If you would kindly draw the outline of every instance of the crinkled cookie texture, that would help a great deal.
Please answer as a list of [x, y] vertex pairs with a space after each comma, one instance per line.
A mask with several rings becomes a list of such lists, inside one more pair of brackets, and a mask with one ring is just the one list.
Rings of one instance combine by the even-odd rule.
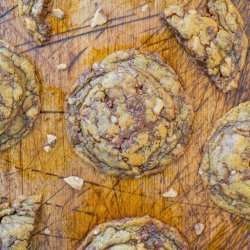
[[250, 220], [250, 100], [232, 109], [225, 115], [217, 121], [205, 147], [203, 157], [199, 171], [204, 183], [205, 188], [207, 188], [212, 200], [219, 206], [230, 212], [234, 213]]
[[178, 78], [172, 68], [161, 62], [156, 56], [146, 55], [134, 50], [128, 51], [119, 51], [110, 55], [99, 64], [94, 66], [92, 71], [82, 75], [67, 99], [67, 106], [66, 119], [68, 123], [68, 130], [69, 136], [79, 156], [88, 158], [93, 161], [98, 169], [105, 173], [121, 177], [140, 177], [144, 175], [159, 172], [168, 164], [183, 154], [191, 124], [193, 115], [191, 107], [188, 103]]
[[224, 92], [237, 88], [241, 72], [243, 69], [245, 64], [248, 45], [248, 40], [245, 32], [243, 19], [235, 7], [230, 0], [209, 0], [205, 8], [199, 12], [193, 9], [187, 9], [180, 6], [170, 6], [164, 11], [163, 18], [164, 22], [176, 36], [179, 41], [183, 44], [185, 48], [196, 62], [202, 67], [218, 88]]
[[21, 17], [23, 21], [24, 25], [32, 37], [33, 37], [34, 41], [40, 44], [44, 42], [48, 39], [50, 32], [51, 28], [50, 26], [46, 21], [46, 17], [48, 13], [48, 8], [50, 1], [48, 0], [18, 0], [19, 14]]
[[41, 200], [42, 198], [39, 194], [34, 196], [27, 197], [23, 196], [19, 197], [10, 205], [9, 203], [0, 203], [0, 249], [5, 250], [23, 250], [28, 249], [28, 245], [31, 234], [35, 227], [34, 222], [35, 224], [35, 219], [37, 212], [41, 205]]
[[39, 92], [39, 83], [35, 73], [35, 70], [32, 64], [24, 57], [16, 52], [14, 48], [5, 42], [0, 40], [0, 150], [3, 150], [15, 144], [29, 132], [33, 125], [36, 119], [40, 109]]
[[188, 243], [186, 241], [175, 228], [173, 228], [157, 220], [151, 218], [147, 216], [143, 217], [133, 218], [127, 218], [119, 220], [116, 220], [101, 224], [92, 230], [87, 236], [79, 245], [76, 250], [107, 250], [105, 249], [114, 250], [149, 250], [153, 249], [172, 250], [182, 249], [181, 250], [189, 249]]

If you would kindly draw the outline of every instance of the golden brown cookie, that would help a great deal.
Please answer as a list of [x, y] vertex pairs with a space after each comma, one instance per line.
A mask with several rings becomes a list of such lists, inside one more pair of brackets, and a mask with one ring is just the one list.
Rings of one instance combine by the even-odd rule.
[[0, 40], [0, 150], [3, 150], [15, 144], [27, 134], [33, 126], [34, 123], [40, 110], [39, 91], [39, 83], [33, 65], [26, 58], [21, 55], [11, 46], [5, 42]]
[[149, 216], [144, 216], [146, 217], [129, 218], [118, 220], [110, 221], [106, 223], [99, 225], [91, 231], [83, 241], [78, 245], [77, 250], [107, 250], [105, 249], [114, 250], [139, 250], [137, 249], [146, 250], [156, 249], [169, 250], [182, 250], [189, 249], [188, 244], [181, 234], [175, 229], [155, 219], [150, 218]]
[[217, 87], [224, 92], [237, 88], [241, 72], [243, 69], [245, 64], [248, 45], [248, 40], [245, 32], [243, 19], [235, 7], [230, 0], [209, 0], [202, 11], [198, 11], [179, 6], [171, 6], [167, 7], [162, 15], [163, 21], [171, 31], [175, 34], [177, 38], [183, 45], [187, 51], [192, 57], [202, 68], [212, 80]]
[[21, 196], [16, 199], [11, 205], [8, 203], [0, 203], [0, 249], [9, 250], [23, 250], [28, 249], [28, 244], [31, 234], [35, 227], [35, 219], [37, 212], [41, 205], [41, 201], [42, 197], [38, 195], [27, 197]]
[[199, 171], [205, 187], [208, 191], [213, 201], [219, 206], [228, 211], [241, 216], [249, 220], [250, 218], [250, 100], [232, 109], [220, 119], [217, 121], [205, 147], [203, 157]]
[[136, 178], [161, 171], [169, 164], [183, 154], [192, 122], [193, 113], [179, 80], [172, 68], [165, 64], [155, 56], [147, 55], [134, 50], [116, 52], [110, 55], [99, 64], [95, 64], [91, 71], [81, 76], [79, 80], [67, 98], [67, 107], [66, 118], [68, 125], [68, 133], [78, 155], [82, 158], [86, 157], [95, 163], [96, 167], [105, 173], [121, 177]]
[[34, 41], [40, 44], [44, 42], [48, 39], [50, 32], [51, 29], [49, 24], [48, 23], [47, 24], [46, 17], [48, 13], [48, 8], [50, 1], [48, 0], [18, 0], [19, 15], [21, 16], [24, 25], [32, 37], [33, 37]]

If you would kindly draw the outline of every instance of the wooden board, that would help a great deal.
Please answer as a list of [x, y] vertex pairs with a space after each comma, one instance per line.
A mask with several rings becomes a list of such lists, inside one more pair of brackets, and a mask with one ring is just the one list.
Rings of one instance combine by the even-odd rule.
[[[247, 65], [241, 78], [239, 89], [226, 94], [220, 93], [192, 62], [182, 48], [168, 31], [160, 23], [158, 13], [165, 5], [177, 1], [149, 1], [149, 11], [142, 13], [141, 6], [146, 2], [142, 0], [54, 0], [54, 7], [59, 7], [65, 11], [67, 18], [61, 21], [51, 17], [53, 32], [52, 39], [43, 46], [38, 46], [30, 39], [22, 25], [15, 0], [0, 0], [0, 37], [17, 46], [18, 50], [23, 53], [35, 64], [41, 79], [41, 89], [42, 111], [32, 132], [17, 145], [0, 154], [0, 199], [12, 199], [21, 194], [27, 195], [40, 193], [44, 194], [44, 202], [38, 226], [34, 233], [31, 249], [39, 250], [46, 249], [70, 249], [94, 226], [108, 220], [126, 217], [149, 215], [179, 229], [187, 238], [193, 249], [250, 249], [249, 223], [216, 207], [207, 195], [197, 174], [203, 144], [215, 121], [233, 106], [250, 99], [250, 56], [248, 56]], [[192, 99], [195, 112], [193, 131], [187, 151], [183, 157], [161, 174], [136, 180], [121, 180], [99, 174], [91, 169], [76, 156], [67, 138], [64, 117], [64, 99], [74, 80], [91, 64], [100, 60], [116, 50], [136, 48], [149, 52], [156, 52], [162, 55], [178, 73], [188, 94]], [[107, 25], [92, 29], [89, 25], [96, 8], [95, 3], [99, 4], [108, 15], [109, 21]], [[72, 174], [86, 179], [82, 191], [77, 191], [66, 185], [62, 178]], [[248, 36], [250, 32], [249, 0], [233, 0], [245, 20]], [[48, 154], [42, 149], [48, 133], [58, 136], [56, 147]], [[175, 188], [180, 193], [175, 199], [166, 199], [160, 195], [170, 187]], [[195, 223], [205, 223], [205, 232], [200, 236], [195, 235], [194, 228]], [[66, 72], [58, 72], [56, 66], [61, 63], [70, 65]], [[194, 8], [200, 4], [199, 0], [185, 1]], [[50, 231], [49, 236], [43, 233], [47, 227]]]

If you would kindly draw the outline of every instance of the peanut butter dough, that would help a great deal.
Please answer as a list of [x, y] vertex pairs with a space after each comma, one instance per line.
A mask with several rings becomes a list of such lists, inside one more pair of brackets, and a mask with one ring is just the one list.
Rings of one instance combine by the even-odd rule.
[[131, 50], [116, 52], [110, 55], [99, 64], [95, 64], [90, 72], [82, 75], [67, 98], [67, 107], [66, 118], [68, 125], [68, 133], [78, 155], [83, 158], [87, 157], [95, 163], [96, 167], [105, 173], [121, 177], [140, 177], [144, 175], [159, 172], [174, 160], [183, 154], [192, 122], [193, 112], [185, 96], [181, 85], [173, 69], [163, 63], [155, 56], [142, 54], [138, 51]]
[[248, 44], [248, 40], [245, 32], [243, 19], [235, 7], [230, 0], [209, 0], [205, 8], [199, 12], [193, 9], [188, 9], [178, 5], [174, 6], [169, 6], [162, 15], [162, 18], [164, 22], [176, 36], [178, 40], [182, 43], [187, 51], [198, 64], [199, 64], [212, 80], [218, 88], [224, 92], [237, 88], [241, 72], [245, 64]]
[[19, 14], [21, 17], [23, 21], [24, 25], [32, 37], [33, 37], [34, 41], [40, 44], [44, 42], [48, 39], [50, 32], [51, 29], [49, 24], [46, 21], [46, 17], [48, 13], [48, 6], [50, 2], [49, 0], [18, 0]]
[[203, 157], [199, 171], [205, 187], [208, 191], [213, 201], [219, 206], [228, 211], [236, 214], [250, 220], [250, 100], [230, 110], [229, 112], [216, 122], [213, 130], [204, 149]]
[[0, 249], [5, 250], [23, 250], [28, 249], [28, 244], [31, 233], [34, 229], [35, 218], [38, 210], [41, 204], [41, 197], [42, 196], [38, 195], [28, 197], [22, 196], [16, 199], [11, 205], [8, 203], [0, 203]]
[[39, 85], [33, 65], [24, 57], [16, 52], [14, 48], [5, 42], [0, 40], [0, 150], [3, 150], [15, 144], [27, 134], [32, 127], [40, 110], [39, 91]]
[[108, 222], [100, 225], [93, 229], [87, 236], [79, 245], [76, 250], [146, 250], [182, 250], [189, 249], [188, 245], [186, 241], [179, 233], [176, 229], [169, 226], [157, 220], [151, 218], [147, 216], [143, 217], [133, 218], [127, 218], [119, 220], [113, 221]]

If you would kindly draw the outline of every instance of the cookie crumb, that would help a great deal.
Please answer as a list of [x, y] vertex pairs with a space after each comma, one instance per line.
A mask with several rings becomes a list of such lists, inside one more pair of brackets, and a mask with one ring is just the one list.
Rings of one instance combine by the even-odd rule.
[[57, 67], [57, 68], [59, 71], [63, 71], [67, 69], [68, 65], [67, 67], [67, 64], [63, 63], [61, 65], [60, 63]]
[[142, 6], [141, 11], [143, 12], [147, 12], [149, 8], [149, 6], [150, 5], [146, 4]]
[[166, 198], [175, 198], [178, 194], [178, 193], [175, 189], [171, 188], [166, 192], [161, 195]]
[[84, 180], [82, 178], [75, 176], [71, 176], [64, 178], [64, 181], [68, 184], [73, 188], [77, 190], [81, 190]]
[[48, 235], [52, 233], [51, 232], [47, 227], [44, 231], [44, 234]]
[[92, 19], [91, 24], [91, 28], [93, 28], [97, 26], [105, 24], [108, 20], [106, 15], [104, 14], [103, 10], [99, 8], [96, 12], [93, 18]]
[[64, 13], [61, 9], [57, 8], [58, 9], [53, 9], [52, 11], [54, 16], [59, 19], [64, 19], [65, 18], [65, 14]]
[[194, 228], [197, 235], [201, 235], [203, 233], [205, 226], [205, 225], [201, 223], [196, 223], [198, 224], [195, 224]]
[[51, 147], [49, 145], [45, 145], [44, 148], [44, 149], [46, 152], [50, 152], [51, 151]]

